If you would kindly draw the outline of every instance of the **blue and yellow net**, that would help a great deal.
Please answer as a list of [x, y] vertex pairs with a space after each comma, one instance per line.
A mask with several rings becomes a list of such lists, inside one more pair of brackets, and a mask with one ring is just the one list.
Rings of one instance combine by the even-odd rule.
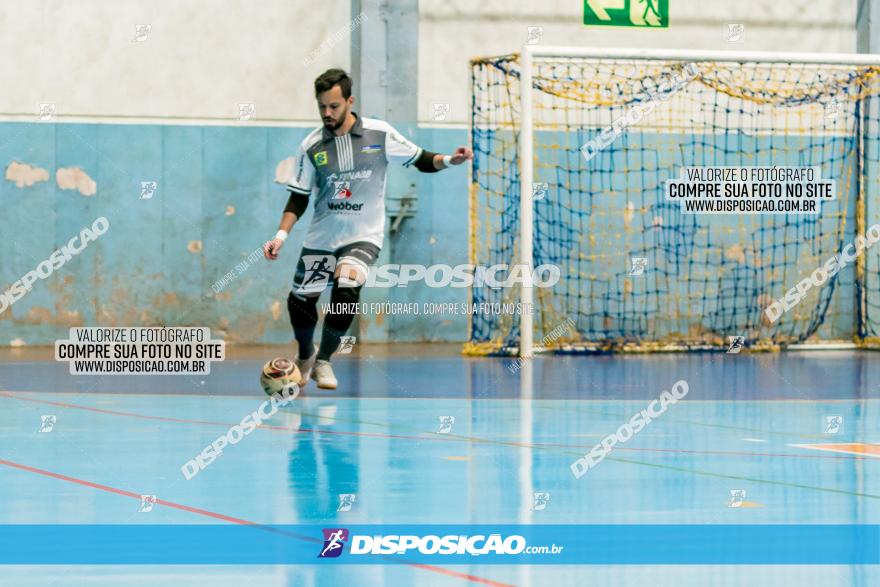
[[[535, 288], [534, 341], [540, 347], [597, 350], [701, 349], [727, 346], [730, 336], [742, 336], [748, 348], [781, 348], [792, 344], [837, 341], [870, 343], [880, 330], [880, 246], [869, 250], [772, 324], [763, 310], [880, 218], [878, 192], [879, 67], [775, 62], [693, 62], [643, 59], [553, 58], [533, 60], [533, 181], [547, 185], [546, 197], [534, 201], [534, 266], [551, 263], [561, 268], [561, 278], [554, 288]], [[520, 64], [518, 55], [472, 60], [472, 143], [475, 154], [470, 199], [470, 260], [475, 266], [518, 263], [520, 198], [522, 191], [519, 179]], [[730, 215], [685, 214], [664, 196], [664, 181], [678, 176], [683, 167], [758, 166], [813, 167], [836, 182], [836, 200], [824, 202], [819, 215], [778, 214]], [[520, 319], [517, 314], [483, 313], [472, 316], [468, 353], [510, 353], [518, 347]], [[588, 161], [580, 148], [643, 100], [695, 68], [686, 81], [636, 124], [632, 124]], [[517, 287], [493, 289], [485, 286], [472, 288], [473, 303], [511, 303], [520, 299]], [[633, 258], [647, 259], [642, 275], [631, 275]]]

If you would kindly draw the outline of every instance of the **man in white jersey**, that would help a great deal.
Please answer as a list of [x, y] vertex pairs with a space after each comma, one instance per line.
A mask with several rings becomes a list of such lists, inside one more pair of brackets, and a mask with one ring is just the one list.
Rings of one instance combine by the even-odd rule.
[[291, 229], [313, 199], [314, 215], [303, 245], [288, 302], [290, 319], [299, 348], [296, 363], [303, 377], [301, 384], [305, 385], [311, 376], [320, 388], [333, 389], [338, 385], [329, 360], [354, 319], [353, 312], [329, 313], [325, 318], [320, 345], [317, 349], [313, 342], [317, 319], [317, 301], [322, 291], [332, 283], [331, 308], [353, 308], [370, 268], [377, 259], [384, 238], [386, 170], [389, 163], [397, 163], [430, 173], [463, 163], [474, 156], [468, 147], [459, 147], [452, 156], [425, 151], [413, 144], [384, 121], [359, 117], [353, 110], [352, 79], [341, 69], [329, 69], [315, 80], [315, 93], [323, 125], [308, 135], [299, 146], [292, 177], [287, 185], [290, 195], [275, 237], [264, 245], [264, 256], [275, 261]]

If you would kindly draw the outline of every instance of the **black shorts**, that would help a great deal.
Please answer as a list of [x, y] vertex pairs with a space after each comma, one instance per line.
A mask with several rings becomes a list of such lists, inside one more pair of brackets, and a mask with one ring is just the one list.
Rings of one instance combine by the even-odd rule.
[[356, 242], [345, 246], [333, 251], [326, 251], [303, 247], [297, 265], [292, 291], [296, 294], [309, 297], [318, 295], [334, 282], [334, 273], [337, 265], [343, 262], [361, 267], [366, 274], [378, 258], [380, 250], [375, 244], [367, 242]]

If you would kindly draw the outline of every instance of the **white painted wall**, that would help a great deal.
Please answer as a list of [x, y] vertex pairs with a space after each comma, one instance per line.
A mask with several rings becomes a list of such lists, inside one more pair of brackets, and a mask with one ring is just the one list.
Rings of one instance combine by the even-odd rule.
[[[239, 102], [255, 102], [258, 120], [273, 124], [316, 122], [311, 86], [314, 77], [329, 66], [349, 67], [349, 1], [259, 0], [156, 0], [149, 2], [134, 0], [0, 0], [0, 49], [7, 65], [0, 69], [0, 117], [34, 119], [40, 102], [55, 103], [58, 119], [122, 121], [156, 118], [163, 121], [228, 123], [237, 120]], [[593, 46], [849, 52], [855, 51], [856, 0], [671, 0], [671, 28], [663, 30], [583, 27], [581, 0], [447, 0], [421, 3], [419, 119], [431, 121], [431, 102], [446, 102], [452, 105], [446, 123], [464, 123], [469, 111], [469, 58], [476, 56], [515, 52], [525, 39], [527, 26], [543, 26], [543, 44]], [[745, 24], [744, 38], [736, 44], [726, 41], [727, 23]], [[136, 24], [150, 24], [152, 29], [143, 42], [133, 42]], [[323, 44], [323, 51], [307, 64], [303, 61]]]
[[[0, 51], [6, 64], [0, 70], [0, 115], [33, 118], [40, 102], [55, 103], [58, 117], [118, 119], [129, 117], [158, 117], [164, 119], [237, 120], [239, 102], [254, 102], [258, 121], [316, 119], [311, 80], [330, 65], [349, 66], [348, 34], [306, 66], [302, 60], [349, 21], [348, 0], [261, 0], [257, 1], [221, 0], [27, 0], [1, 0], [0, 5]], [[133, 42], [136, 24], [150, 24], [152, 29], [143, 42]]]
[[[670, 28], [647, 30], [628, 27], [588, 27], [583, 25], [583, 0], [449, 0], [444, 2], [422, 2], [420, 34], [420, 94], [419, 115], [421, 120], [431, 119], [431, 102], [449, 102], [451, 111], [446, 121], [466, 123], [470, 107], [469, 95], [470, 73], [468, 62], [471, 57], [496, 55], [517, 52], [526, 39], [527, 26], [543, 26], [542, 44], [569, 46], [663, 48], [752, 51], [856, 52], [856, 1], [849, 0], [670, 0]], [[744, 24], [744, 33], [740, 42], [728, 42], [727, 25], [731, 23]]]

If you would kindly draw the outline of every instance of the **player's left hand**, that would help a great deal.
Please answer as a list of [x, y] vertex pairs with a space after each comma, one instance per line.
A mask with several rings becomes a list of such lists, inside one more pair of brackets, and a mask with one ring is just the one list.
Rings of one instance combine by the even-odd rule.
[[465, 162], [465, 161], [473, 159], [473, 152], [470, 148], [462, 146], [456, 149], [450, 159], [450, 163], [453, 165], [459, 165]]

